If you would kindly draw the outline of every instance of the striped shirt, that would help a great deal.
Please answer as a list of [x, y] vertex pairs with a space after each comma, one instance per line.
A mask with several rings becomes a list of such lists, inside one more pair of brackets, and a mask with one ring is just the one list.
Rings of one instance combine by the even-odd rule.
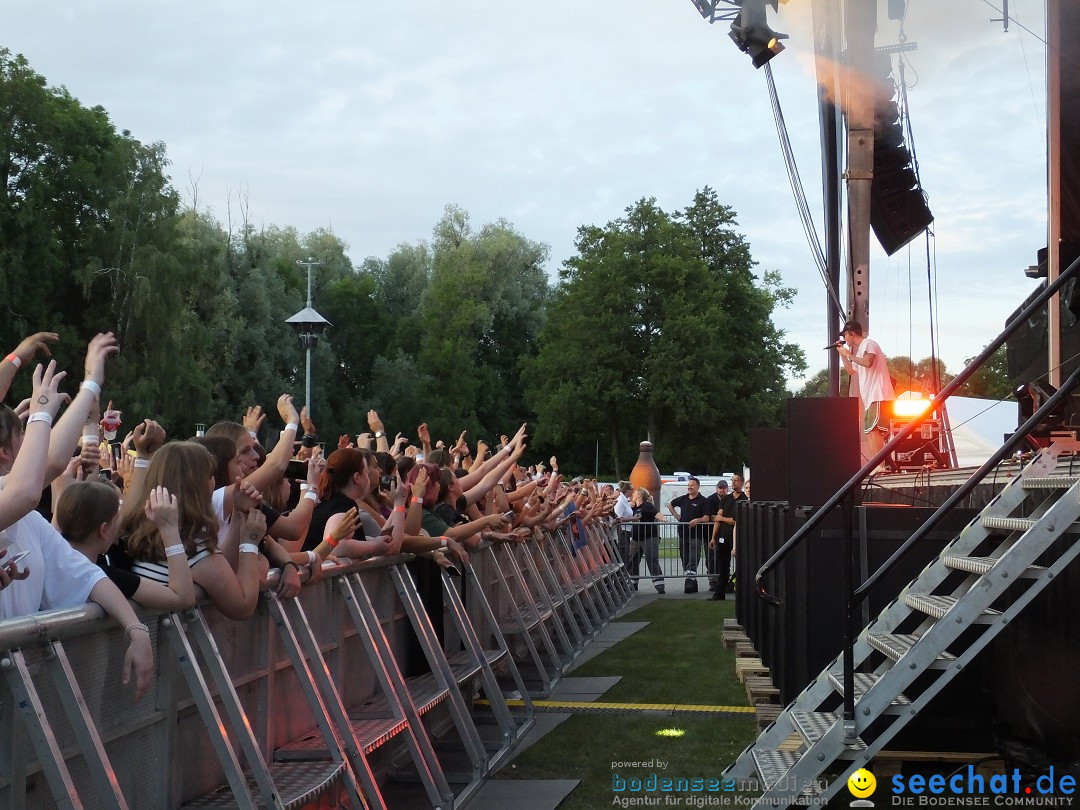
[[[168, 564], [154, 561], [133, 560], [132, 571], [141, 577], [164, 584], [168, 584], [169, 580]], [[205, 547], [205, 543], [199, 543], [196, 548], [196, 553], [188, 558], [188, 564], [190, 568], [213, 553], [222, 553], [218, 551], [211, 551]]]

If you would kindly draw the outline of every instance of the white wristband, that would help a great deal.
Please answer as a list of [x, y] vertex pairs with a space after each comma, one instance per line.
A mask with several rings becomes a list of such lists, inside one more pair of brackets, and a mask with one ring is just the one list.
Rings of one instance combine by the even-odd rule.
[[248, 430], [248, 434], [254, 439], [258, 440], [258, 436], [256, 431]]
[[309, 566], [316, 566], [321, 563], [321, 559], [317, 553], [312, 550], [307, 551], [309, 562]]
[[150, 459], [140, 458], [136, 458], [133, 463], [134, 468], [142, 469], [150, 467], [151, 463]]
[[286, 424], [285, 429], [286, 431], [291, 430], [296, 433], [298, 429], [298, 424], [294, 422], [290, 422]]
[[183, 544], [176, 544], [165, 547], [165, 552], [167, 557], [178, 556], [176, 555], [186, 554], [186, 550]]
[[318, 504], [319, 502], [319, 497], [316, 491], [312, 489], [308, 489], [303, 495], [303, 498], [308, 499]]
[[16, 369], [19, 369], [23, 363], [23, 362], [19, 356], [13, 353], [8, 355], [5, 359], [13, 364]]
[[47, 412], [41, 411], [30, 414], [27, 421], [28, 425], [34, 422], [44, 422], [50, 425], [53, 423], [53, 416]]
[[301, 482], [299, 487], [301, 492], [302, 493], [306, 492], [311, 489], [311, 485], [306, 482]]
[[101, 393], [101, 386], [96, 382], [90, 379], [86, 379], [80, 384], [80, 388], [83, 389], [89, 390], [97, 396], [100, 397]]
[[88, 434], [83, 436], [81, 441], [83, 446], [87, 446], [92, 445], [97, 446], [100, 441], [98, 434]]
[[239, 553], [249, 553], [258, 554], [258, 545], [251, 543], [241, 543], [239, 546]]

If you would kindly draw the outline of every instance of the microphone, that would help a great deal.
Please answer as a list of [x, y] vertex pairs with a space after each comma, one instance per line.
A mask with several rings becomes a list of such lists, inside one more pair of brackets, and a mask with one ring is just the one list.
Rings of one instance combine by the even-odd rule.
[[843, 341], [839, 341], [835, 343], [828, 346], [824, 347], [824, 350], [831, 350], [836, 348], [841, 345], [843, 345]]

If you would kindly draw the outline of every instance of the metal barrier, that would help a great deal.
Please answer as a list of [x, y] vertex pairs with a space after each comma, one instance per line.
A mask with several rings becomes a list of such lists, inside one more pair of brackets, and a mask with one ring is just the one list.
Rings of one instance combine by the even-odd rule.
[[[264, 590], [255, 616], [245, 622], [228, 621], [206, 603], [182, 614], [147, 615], [159, 675], [138, 705], [119, 682], [125, 644], [122, 632], [95, 605], [0, 621], [0, 666], [6, 689], [0, 708], [0, 807], [40, 808], [312, 807], [460, 807], [507, 756], [533, 722], [531, 696], [547, 694], [569, 665], [630, 596], [632, 587], [616, 548], [597, 526], [575, 545], [566, 532], [536, 532], [533, 541], [520, 545], [481, 545], [461, 578], [439, 571], [445, 642], [441, 643], [403, 556], [328, 569], [322, 581], [305, 585], [298, 599], [282, 600]], [[417, 638], [429, 671], [408, 678], [404, 666], [411, 637]], [[507, 697], [521, 698], [521, 706], [511, 709]]]
[[[692, 566], [699, 578], [707, 578], [711, 581], [719, 576], [720, 568], [717, 555], [725, 553], [730, 557], [731, 553], [730, 540], [714, 551], [708, 547], [714, 526], [712, 522], [690, 526], [688, 522], [669, 521], [635, 522], [629, 525], [637, 529], [625, 532], [617, 526], [609, 530], [626, 564], [631, 580], [640, 586], [644, 582], [650, 581], [661, 585], [665, 579], [684, 579], [688, 568]], [[696, 549], [696, 556], [691, 555]]]

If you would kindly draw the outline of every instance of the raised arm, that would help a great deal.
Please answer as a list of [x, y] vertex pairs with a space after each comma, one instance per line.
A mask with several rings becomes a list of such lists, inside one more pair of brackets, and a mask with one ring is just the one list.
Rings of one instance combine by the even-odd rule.
[[50, 440], [48, 465], [46, 471], [46, 480], [50, 481], [62, 473], [79, 441], [84, 426], [90, 414], [98, 405], [105, 374], [105, 364], [108, 357], [117, 353], [119, 349], [114, 333], [97, 334], [89, 343], [85, 363], [85, 377], [78, 392], [69, 406], [54, 426]]
[[277, 401], [278, 412], [285, 423], [285, 427], [281, 434], [278, 442], [268, 454], [263, 464], [247, 476], [244, 483], [249, 483], [261, 492], [267, 490], [285, 471], [293, 453], [293, 446], [299, 424], [299, 415], [290, 394], [282, 394]]
[[16, 375], [21, 367], [31, 362], [39, 351], [47, 358], [51, 357], [50, 344], [58, 342], [59, 338], [58, 334], [51, 332], [39, 332], [24, 338], [15, 349], [6, 356], [0, 364], [0, 401], [5, 398]]

